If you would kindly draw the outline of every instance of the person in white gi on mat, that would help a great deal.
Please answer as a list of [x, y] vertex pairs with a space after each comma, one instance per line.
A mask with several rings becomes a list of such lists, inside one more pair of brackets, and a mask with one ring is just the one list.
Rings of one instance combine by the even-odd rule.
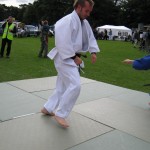
[[63, 127], [67, 128], [69, 125], [66, 120], [72, 109], [80, 93], [80, 87], [81, 89], [80, 80], [80, 75], [78, 70], [78, 66], [82, 63], [82, 59], [76, 55], [77, 53], [90, 51], [91, 55], [91, 59], [92, 63], [95, 63], [97, 58], [96, 53], [100, 51], [94, 36], [91, 28], [87, 20], [86, 19], [90, 14], [93, 8], [94, 4], [95, 3], [91, 0], [75, 0], [74, 5], [74, 11], [70, 14], [57, 21], [55, 25], [55, 45], [56, 47], [51, 50], [48, 55], [49, 58], [54, 60], [55, 67], [58, 73], [56, 84], [56, 88], [53, 94], [48, 100], [41, 111], [44, 114], [54, 116], [55, 120]]

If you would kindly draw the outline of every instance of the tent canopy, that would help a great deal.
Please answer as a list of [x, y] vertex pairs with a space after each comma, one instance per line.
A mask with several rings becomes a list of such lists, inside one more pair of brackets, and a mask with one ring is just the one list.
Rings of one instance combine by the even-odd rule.
[[97, 27], [97, 30], [99, 33], [103, 31], [103, 33], [106, 28], [108, 34], [109, 32], [110, 28], [112, 31], [112, 36], [127, 36], [132, 34], [132, 33], [131, 29], [128, 28], [124, 26], [119, 26], [109, 25], [105, 25], [103, 26]]

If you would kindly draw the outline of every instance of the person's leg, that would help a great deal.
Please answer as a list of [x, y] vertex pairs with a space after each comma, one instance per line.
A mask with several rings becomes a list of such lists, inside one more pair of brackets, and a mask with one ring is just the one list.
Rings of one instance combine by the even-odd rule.
[[58, 73], [56, 84], [56, 88], [52, 96], [49, 97], [47, 102], [45, 103], [44, 108], [45, 110], [46, 108], [47, 113], [51, 114], [54, 113], [55, 113], [55, 111], [59, 103], [60, 99], [60, 98], [64, 92], [65, 88], [65, 85], [64, 87], [63, 82], [59, 74]]
[[65, 118], [67, 118], [71, 111], [80, 93], [80, 86], [81, 88], [80, 81], [80, 76], [78, 70], [78, 68], [74, 66], [62, 64], [60, 70], [59, 70], [61, 73], [64, 85], [65, 85], [66, 89], [62, 96], [61, 96], [59, 104], [55, 113], [55, 118], [58, 123], [62, 126], [65, 127], [69, 127], [68, 123], [66, 122]]
[[7, 45], [8, 43], [7, 48], [7, 52], [6, 55], [8, 59], [10, 54], [11, 48], [12, 40], [8, 40], [7, 38]]
[[45, 41], [44, 46], [44, 58], [47, 58], [48, 48], [48, 43], [49, 42]]
[[40, 50], [38, 56], [41, 57], [42, 57], [43, 52], [44, 48], [44, 42], [42, 36], [41, 38], [41, 45]]
[[[48, 100], [44, 106], [45, 109], [50, 113], [55, 112], [55, 118], [58, 123], [62, 126], [64, 127], [68, 127], [69, 126], [65, 119], [66, 118], [67, 118], [73, 107], [79, 95], [80, 91], [80, 76], [78, 70], [79, 69], [75, 66], [73, 66], [66, 64], [64, 64], [62, 60], [61, 62], [61, 59], [56, 59], [55, 57], [55, 68], [57, 69], [58, 75], [56, 86], [56, 89], [54, 93]], [[56, 57], [59, 58], [58, 54]]]
[[4, 54], [4, 50], [6, 45], [6, 39], [2, 39], [2, 43], [0, 55], [2, 58]]
[[137, 44], [137, 39], [135, 39], [134, 42], [134, 48], [136, 48]]

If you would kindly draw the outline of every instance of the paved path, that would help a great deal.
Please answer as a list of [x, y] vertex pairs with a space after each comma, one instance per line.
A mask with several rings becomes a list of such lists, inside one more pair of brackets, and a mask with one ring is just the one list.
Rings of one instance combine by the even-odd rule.
[[52, 93], [55, 87], [56, 77], [41, 78], [0, 83], [0, 150], [150, 150], [150, 108], [147, 103], [150, 102], [150, 97], [147, 93], [131, 90], [124, 88], [85, 78], [81, 78], [82, 87], [80, 95], [73, 110], [68, 119], [70, 126], [68, 129], [61, 128], [55, 121], [53, 117], [45, 116], [40, 113], [40, 110], [47, 99]]

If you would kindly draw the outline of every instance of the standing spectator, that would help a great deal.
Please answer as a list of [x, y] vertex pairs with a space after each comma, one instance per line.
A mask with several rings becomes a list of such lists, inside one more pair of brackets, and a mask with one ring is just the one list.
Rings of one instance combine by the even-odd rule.
[[148, 27], [145, 37], [146, 35], [145, 47], [146, 45], [146, 51], [149, 52], [150, 52], [150, 29]]
[[13, 38], [13, 34], [16, 33], [16, 27], [14, 23], [13, 24], [14, 18], [11, 16], [9, 16], [6, 22], [2, 25], [3, 31], [2, 40], [2, 44], [1, 48], [0, 57], [1, 58], [3, 57], [6, 44], [7, 44], [7, 49], [6, 58], [9, 58], [10, 57], [11, 47], [12, 42]]
[[39, 55], [37, 56], [42, 57], [42, 54], [44, 58], [47, 58], [48, 48], [48, 38], [49, 28], [50, 28], [48, 24], [48, 22], [46, 19], [43, 23], [43, 27], [42, 25], [41, 29], [40, 37], [41, 41], [41, 47], [39, 53]]
[[104, 33], [105, 32], [101, 31], [99, 36], [100, 38], [100, 40], [104, 40]]
[[112, 40], [112, 30], [110, 28], [109, 33], [109, 40]]
[[105, 28], [104, 33], [104, 39], [107, 40], [108, 39], [107, 30]]
[[93, 9], [94, 4], [93, 0], [75, 0], [74, 5], [74, 11], [70, 14], [64, 17], [58, 21], [55, 25], [55, 43], [56, 47], [52, 49], [48, 55], [51, 59], [54, 59], [55, 67], [58, 73], [56, 85], [56, 88], [53, 94], [48, 100], [45, 104], [43, 109], [41, 111], [42, 113], [50, 115], [54, 115], [55, 120], [63, 127], [67, 128], [69, 126], [66, 120], [72, 109], [80, 93], [81, 84], [80, 83], [80, 75], [78, 69], [79, 65], [82, 63], [82, 59], [77, 55], [81, 53], [81, 52], [85, 52], [89, 51], [91, 55], [91, 59], [92, 63], [95, 63], [97, 58], [96, 53], [100, 51], [99, 50], [96, 40], [94, 37], [92, 30], [87, 20], [86, 19], [90, 14]]
[[140, 30], [139, 33], [140, 39], [140, 43], [141, 43], [143, 36], [143, 30]]
[[136, 48], [138, 43], [139, 35], [136, 29], [135, 32], [133, 34], [134, 47], [135, 48]]
[[140, 42], [140, 46], [139, 49], [141, 50], [145, 50], [145, 46], [146, 38], [146, 32], [147, 31], [143, 30], [142, 37]]
[[121, 31], [118, 31], [118, 36], [120, 39], [121, 35]]

